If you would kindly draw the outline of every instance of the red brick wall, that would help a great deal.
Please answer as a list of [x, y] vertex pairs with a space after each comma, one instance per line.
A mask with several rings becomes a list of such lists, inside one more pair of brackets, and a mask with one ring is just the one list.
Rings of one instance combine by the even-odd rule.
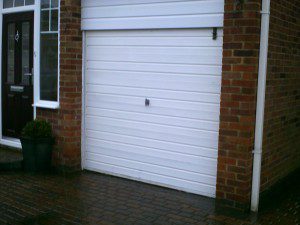
[[240, 208], [246, 210], [249, 208], [251, 190], [252, 162], [252, 153], [254, 141], [257, 78], [258, 74], [258, 63], [260, 36], [260, 20], [261, 0], [235, 1], [237, 0], [225, 0], [224, 36], [223, 53], [223, 68], [222, 79], [221, 102], [220, 128], [219, 147], [217, 183], [217, 190], [216, 195], [219, 202], [228, 206], [226, 207]]
[[63, 166], [74, 169], [78, 169], [80, 167], [81, 155], [81, 112], [82, 74], [82, 34], [80, 26], [81, 26], [81, 0], [61, 0], [60, 3], [61, 7], [60, 18], [60, 97], [60, 109], [56, 110], [42, 109], [37, 109], [37, 118], [45, 119], [51, 122], [56, 138], [56, 146], [54, 154], [54, 161], [56, 165]]
[[281, 1], [271, 1], [271, 9], [269, 47], [268, 68], [267, 79], [264, 135], [261, 186], [261, 191], [268, 189], [281, 178], [300, 166], [300, 17], [300, 0], [283, 0]]

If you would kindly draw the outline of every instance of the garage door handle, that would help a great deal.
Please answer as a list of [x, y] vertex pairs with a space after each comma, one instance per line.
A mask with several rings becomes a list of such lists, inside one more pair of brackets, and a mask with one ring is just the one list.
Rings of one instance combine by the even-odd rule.
[[146, 98], [145, 101], [145, 106], [149, 106], [150, 104], [150, 100]]

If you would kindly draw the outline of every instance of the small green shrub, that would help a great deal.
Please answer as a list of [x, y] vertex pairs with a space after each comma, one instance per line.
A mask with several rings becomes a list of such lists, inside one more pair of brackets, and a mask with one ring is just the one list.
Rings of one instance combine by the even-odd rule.
[[46, 122], [48, 121], [38, 120], [33, 120], [35, 121], [28, 122], [22, 131], [22, 136], [26, 138], [35, 138], [33, 139], [42, 138], [51, 138], [52, 136], [52, 129], [50, 123]]

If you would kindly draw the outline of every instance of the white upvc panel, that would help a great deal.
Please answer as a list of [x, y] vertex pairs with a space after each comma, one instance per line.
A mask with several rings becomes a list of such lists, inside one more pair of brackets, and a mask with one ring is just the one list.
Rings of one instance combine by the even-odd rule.
[[82, 30], [105, 30], [128, 29], [141, 29], [188, 28], [223, 27], [224, 0], [189, 0], [185, 1], [167, 0], [144, 0], [140, 1], [134, 0], [117, 1], [95, 0], [82, 0]]
[[[178, 32], [178, 29], [171, 29], [159, 30], [159, 33], [157, 30], [145, 29], [143, 30], [131, 30], [123, 30], [122, 33], [119, 32], [115, 30], [111, 30], [104, 32], [93, 31], [89, 31], [87, 35], [88, 35], [89, 38], [94, 37], [117, 37], [115, 38], [122, 37], [145, 37], [143, 38], [152, 37], [158, 37], [162, 38], [171, 37], [182, 37], [182, 33]], [[212, 30], [208, 29], [185, 29], [184, 39], [185, 38], [197, 37], [200, 40], [205, 37], [212, 37]], [[223, 31], [222, 29], [218, 29], [218, 36], [223, 36]], [[218, 40], [214, 40], [215, 42], [213, 43], [218, 43]], [[180, 45], [186, 44], [182, 41]], [[90, 40], [85, 40], [88, 41]]]
[[83, 10], [82, 15], [82, 19], [103, 18], [113, 18], [136, 17], [164, 16], [171, 15], [189, 15], [200, 14], [219, 13], [223, 13], [223, 5], [218, 1], [184, 1], [182, 2], [178, 2], [174, 4], [174, 2], [166, 3], [160, 3], [144, 4], [113, 6], [96, 6], [92, 7], [87, 10]]
[[[215, 197], [216, 183], [220, 102], [222, 45], [222, 29], [218, 30], [219, 36], [217, 40], [213, 40], [208, 36], [212, 33], [210, 29], [173, 29], [175, 30], [105, 31], [87, 31], [85, 36], [84, 117], [84, 152], [83, 167], [87, 169], [130, 178], [203, 195]], [[150, 99], [150, 106], [145, 106], [145, 98]]]
[[112, 0], [86, 0], [82, 1], [82, 7], [95, 7], [114, 6], [134, 5], [138, 5], [140, 4], [145, 5], [157, 3], [162, 4], [170, 3], [193, 2], [216, 2], [223, 3], [224, 5], [224, 0]]
[[223, 27], [223, 18], [222, 14], [218, 14], [208, 15], [202, 14], [204, 15], [193, 15], [175, 16], [171, 16], [165, 17], [161, 16], [151, 17], [146, 19], [141, 17], [135, 18], [126, 18], [118, 19], [120, 18], [97, 19], [82, 19], [81, 25], [83, 30], [114, 30], [119, 29], [117, 30], [128, 29], [165, 29], [169, 28], [169, 29], [178, 27], [183, 28], [194, 28], [217, 27]]
[[182, 43], [181, 37], [146, 37], [136, 43], [136, 37], [119, 37], [109, 36], [105, 37], [101, 36], [97, 37], [98, 36], [91, 36], [88, 41], [87, 44], [88, 47], [93, 47], [98, 46], [96, 47], [113, 46], [121, 46], [125, 48], [128, 46], [147, 47], [152, 47], [156, 46], [158, 48], [162, 46], [167, 47], [176, 47], [179, 45], [182, 47], [190, 47], [192, 48], [196, 46], [198, 47], [213, 47], [217, 46], [218, 47], [222, 46], [221, 39], [213, 40], [211, 36], [211, 31], [210, 36], [206, 37], [186, 37], [186, 42]]

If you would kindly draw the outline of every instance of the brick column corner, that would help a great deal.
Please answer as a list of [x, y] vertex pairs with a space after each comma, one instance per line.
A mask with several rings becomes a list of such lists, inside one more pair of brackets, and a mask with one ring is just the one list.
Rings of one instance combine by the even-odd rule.
[[245, 211], [249, 210], [251, 191], [252, 169], [252, 152], [254, 145], [255, 117], [256, 105], [256, 94], [258, 70], [260, 39], [260, 20], [261, 0], [250, 0], [246, 1], [230, 0], [225, 0], [224, 29], [223, 58], [221, 100], [219, 140], [218, 166], [217, 181], [217, 189], [216, 194], [218, 206], [224, 206]]

